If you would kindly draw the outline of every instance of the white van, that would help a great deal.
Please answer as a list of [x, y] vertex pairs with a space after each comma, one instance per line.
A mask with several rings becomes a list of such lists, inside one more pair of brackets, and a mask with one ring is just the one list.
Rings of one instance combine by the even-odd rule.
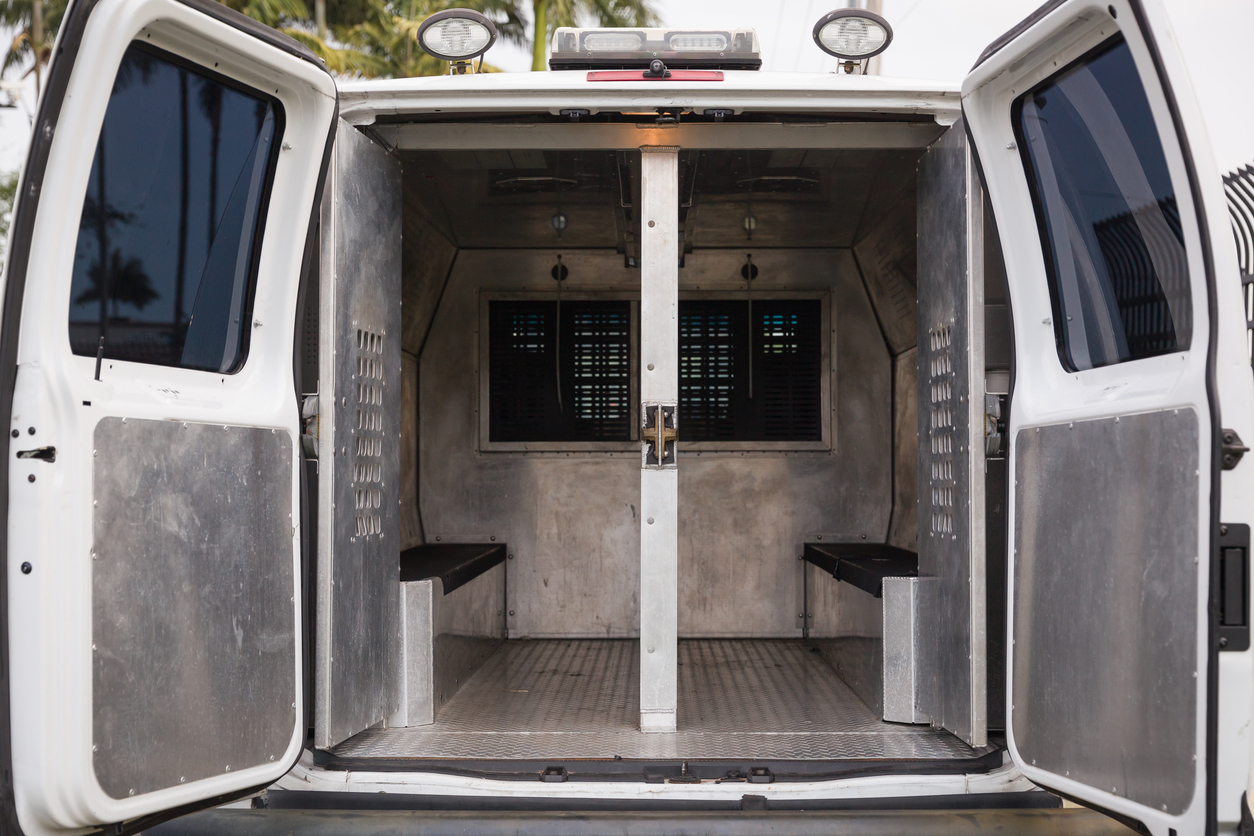
[[[959, 88], [869, 75], [855, 51], [835, 74], [765, 74], [753, 31], [558, 30], [548, 73], [468, 73], [492, 32], [472, 14], [448, 12], [425, 28], [455, 47], [449, 76], [338, 84], [304, 47], [208, 0], [74, 0], [60, 34], [14, 216], [0, 327], [0, 411], [8, 416], [0, 676], [0, 793], [5, 833], [132, 833], [207, 807], [251, 802], [170, 822], [163, 832], [714, 832], [821, 832], [974, 826], [1041, 832], [1251, 833], [1250, 523], [1254, 520], [1254, 464], [1241, 459], [1254, 428], [1247, 304], [1223, 187], [1179, 53], [1158, 0], [1053, 0], [990, 47]], [[820, 19], [814, 38], [839, 55], [852, 28], [884, 47], [889, 31], [871, 14], [840, 11]], [[1060, 809], [1062, 797], [1109, 814]]]

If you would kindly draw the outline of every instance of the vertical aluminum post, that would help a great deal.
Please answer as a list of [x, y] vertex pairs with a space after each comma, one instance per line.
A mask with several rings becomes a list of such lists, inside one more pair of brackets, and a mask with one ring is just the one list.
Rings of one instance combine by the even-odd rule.
[[643, 147], [641, 166], [641, 287], [640, 318], [642, 471], [641, 476], [640, 725], [643, 732], [672, 732], [676, 730], [677, 678], [677, 444], [672, 433], [678, 426], [678, 147]]

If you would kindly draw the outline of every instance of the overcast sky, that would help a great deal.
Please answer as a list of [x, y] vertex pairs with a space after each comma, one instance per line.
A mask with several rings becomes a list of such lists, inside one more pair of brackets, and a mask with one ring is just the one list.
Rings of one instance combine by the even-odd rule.
[[[1189, 63], [1192, 83], [1202, 105], [1221, 172], [1254, 162], [1254, 107], [1251, 103], [1254, 72], [1250, 64], [1250, 37], [1254, 30], [1254, 3], [1250, 0], [1162, 0], [1168, 4], [1182, 51]], [[895, 29], [895, 41], [882, 57], [882, 73], [894, 76], [960, 81], [986, 45], [1029, 14], [1041, 0], [883, 0], [883, 13]], [[665, 25], [676, 27], [752, 27], [758, 31], [765, 71], [833, 72], [836, 60], [819, 51], [810, 37], [814, 22], [827, 11], [847, 4], [840, 0], [656, 0]], [[12, 170], [22, 163], [30, 127], [30, 105], [0, 110], [0, 170]], [[497, 44], [487, 59], [507, 71], [527, 71], [531, 65], [530, 53], [513, 45]]]

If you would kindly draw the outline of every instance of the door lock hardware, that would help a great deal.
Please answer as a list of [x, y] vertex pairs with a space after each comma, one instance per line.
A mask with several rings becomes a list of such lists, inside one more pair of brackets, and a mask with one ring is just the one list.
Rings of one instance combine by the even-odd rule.
[[1249, 558], [1250, 544], [1250, 526], [1243, 524], [1229, 524], [1220, 525], [1218, 541], [1219, 556], [1218, 569], [1219, 624], [1217, 642], [1221, 651], [1243, 651], [1248, 649], [1250, 644]]
[[318, 443], [320, 436], [319, 396], [316, 394], [304, 396], [302, 407], [302, 429], [301, 436], [302, 452], [307, 459], [318, 459]]
[[1221, 429], [1221, 468], [1225, 471], [1234, 469], [1249, 448], [1245, 446], [1236, 431], [1229, 429]]
[[34, 449], [19, 451], [16, 458], [23, 459], [36, 459], [51, 463], [56, 462], [56, 450], [55, 446], [45, 446]]
[[984, 428], [986, 457], [992, 459], [1004, 458], [1006, 454], [1006, 421], [1005, 396], [996, 394], [985, 394], [985, 417]]
[[655, 403], [647, 402], [642, 405], [641, 439], [642, 447], [642, 468], [647, 469], [669, 469], [676, 467], [677, 457], [677, 403]]

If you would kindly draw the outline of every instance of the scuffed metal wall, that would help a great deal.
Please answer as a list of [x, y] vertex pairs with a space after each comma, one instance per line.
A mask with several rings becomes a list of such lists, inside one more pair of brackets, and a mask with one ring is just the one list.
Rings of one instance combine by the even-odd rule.
[[[638, 630], [639, 542], [639, 453], [477, 453], [478, 423], [479, 291], [553, 290], [549, 273], [558, 251], [464, 250], [458, 254], [419, 364], [420, 507], [428, 541], [484, 541], [494, 536], [509, 543], [513, 559], [507, 562], [510, 636], [634, 636]], [[882, 542], [887, 534], [891, 512], [892, 362], [850, 250], [764, 250], [753, 254], [761, 273], [753, 290], [833, 290], [833, 324], [836, 331], [834, 453], [705, 453], [680, 458], [679, 629], [681, 636], [793, 637], [800, 634], [801, 579], [800, 544], [815, 533]], [[571, 271], [563, 291], [638, 291], [639, 275], [611, 251], [567, 251], [562, 259]], [[687, 256], [680, 290], [744, 292], [739, 273], [745, 254], [738, 250], [700, 250]], [[815, 602], [834, 624], [850, 606], [834, 582]]]

